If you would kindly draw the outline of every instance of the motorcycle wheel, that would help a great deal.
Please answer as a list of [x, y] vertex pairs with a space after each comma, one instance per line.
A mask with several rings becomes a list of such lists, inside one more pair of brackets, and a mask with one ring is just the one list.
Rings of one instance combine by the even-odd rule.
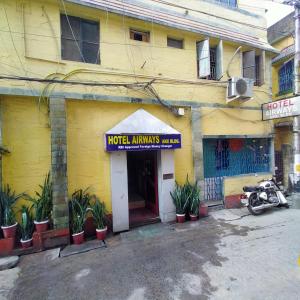
[[255, 194], [251, 194], [248, 201], [249, 201], [248, 208], [249, 212], [254, 215], [259, 215], [263, 213], [264, 211], [264, 209], [259, 210], [257, 211], [253, 210], [253, 207], [258, 206], [262, 204], [262, 202], [259, 198], [258, 200], [258, 194], [254, 193]]

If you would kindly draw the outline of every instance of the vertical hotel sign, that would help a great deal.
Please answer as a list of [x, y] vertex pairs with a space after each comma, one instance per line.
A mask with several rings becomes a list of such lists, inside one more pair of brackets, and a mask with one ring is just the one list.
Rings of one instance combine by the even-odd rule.
[[300, 96], [296, 97], [290, 98], [289, 99], [285, 99], [273, 102], [263, 104], [262, 107], [262, 119], [265, 120], [270, 120], [274, 119], [287, 117], [296, 116], [300, 115]]
[[106, 151], [110, 152], [115, 151], [125, 151], [154, 150], [158, 150], [162, 149], [166, 150], [175, 149], [181, 148], [181, 134], [160, 134], [162, 135], [154, 134], [105, 134], [105, 139]]

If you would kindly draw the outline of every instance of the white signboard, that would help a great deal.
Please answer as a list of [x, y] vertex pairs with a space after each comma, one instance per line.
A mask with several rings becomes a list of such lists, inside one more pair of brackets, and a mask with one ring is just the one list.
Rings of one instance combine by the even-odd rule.
[[300, 115], [300, 96], [295, 97], [291, 98], [268, 103], [266, 103], [262, 105], [262, 119], [264, 120], [268, 120], [287, 117], [295, 116]]

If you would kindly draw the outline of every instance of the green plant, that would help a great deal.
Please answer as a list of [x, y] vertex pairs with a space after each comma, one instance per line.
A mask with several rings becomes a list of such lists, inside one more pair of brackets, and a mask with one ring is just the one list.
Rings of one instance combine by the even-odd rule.
[[33, 203], [34, 215], [35, 221], [40, 222], [50, 219], [52, 210], [52, 183], [50, 177], [50, 173], [48, 173], [45, 178], [43, 185], [39, 185], [41, 191], [39, 192], [35, 191], [36, 197], [32, 197], [28, 196], [27, 199]]
[[190, 214], [197, 216], [199, 215], [200, 196], [200, 189], [198, 186], [198, 182], [193, 183], [195, 184], [191, 184], [192, 189], [191, 190], [190, 202], [189, 209]]
[[69, 201], [70, 223], [71, 229], [73, 234], [79, 233], [83, 231], [83, 227], [85, 222], [88, 209], [90, 201], [93, 197], [94, 196], [87, 192], [89, 188], [88, 188], [84, 190], [82, 189], [76, 190], [72, 195]]
[[89, 206], [89, 210], [91, 211], [94, 221], [95, 225], [97, 229], [104, 229], [106, 225], [106, 215], [107, 213], [106, 208], [104, 202], [101, 202], [95, 195], [94, 199], [94, 203], [93, 203]]
[[175, 183], [175, 187], [172, 193], [171, 191], [170, 194], [173, 200], [173, 202], [176, 208], [176, 214], [185, 214], [186, 212], [189, 201], [189, 196], [188, 191], [184, 186], [180, 186], [176, 181]]
[[86, 219], [87, 210], [85, 209], [83, 205], [81, 205], [76, 198], [69, 200], [70, 217], [72, 218], [70, 218], [72, 233], [74, 234], [79, 233], [83, 231], [83, 227]]
[[28, 207], [24, 205], [23, 205], [21, 209], [21, 222], [20, 226], [21, 230], [21, 237], [23, 241], [28, 240], [32, 238], [32, 234], [34, 229], [34, 225], [32, 213], [31, 211], [32, 207]]
[[15, 214], [13, 210], [14, 206], [18, 199], [19, 199], [25, 195], [24, 193], [18, 194], [17, 194], [13, 191], [11, 189], [9, 185], [5, 185], [0, 191], [0, 217], [1, 225], [4, 226], [10, 226], [15, 224], [16, 222]]

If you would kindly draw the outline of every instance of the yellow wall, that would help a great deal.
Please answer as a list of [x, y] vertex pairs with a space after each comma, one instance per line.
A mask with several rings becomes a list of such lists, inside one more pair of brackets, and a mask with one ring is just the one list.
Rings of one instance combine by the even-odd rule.
[[103, 103], [87, 101], [67, 101], [67, 122], [68, 126], [67, 130], [68, 152], [68, 185], [70, 194], [76, 189], [90, 186], [92, 191], [98, 195], [102, 200], [106, 202], [108, 209], [111, 210], [110, 169], [110, 154], [105, 151], [104, 142], [104, 133], [109, 130], [128, 116], [140, 108], [144, 109], [182, 133], [182, 148], [175, 151], [175, 176], [177, 181], [181, 183], [185, 181], [187, 174], [193, 179], [192, 141], [190, 123], [190, 113], [188, 110], [184, 117], [177, 118], [165, 109], [159, 106], [130, 104]]
[[[41, 1], [35, 0], [25, 1], [24, 11], [18, 0], [6, 0], [0, 2], [0, 63], [3, 73], [11, 75], [21, 75], [42, 78], [57, 78], [69, 80], [105, 82], [131, 82], [157, 80], [153, 84], [161, 98], [167, 100], [193, 101], [208, 106], [215, 103], [226, 106], [226, 70], [233, 54], [241, 44], [225, 41], [223, 63], [224, 75], [220, 83], [197, 78], [196, 42], [202, 40], [204, 36], [112, 14], [66, 3], [68, 14], [100, 22], [100, 65], [61, 60], [60, 29], [60, 12], [64, 11], [59, 1], [49, 0]], [[184, 117], [177, 118], [159, 105], [146, 105], [67, 100], [68, 174], [69, 194], [76, 189], [90, 186], [97, 195], [106, 202], [110, 211], [110, 179], [109, 154], [104, 151], [103, 138], [104, 132], [141, 107], [181, 132], [183, 139], [183, 148], [175, 151], [175, 163], [176, 179], [181, 183], [185, 180], [187, 173], [193, 178], [192, 142], [190, 112], [188, 108]], [[42, 181], [50, 166], [50, 130], [48, 126], [48, 116], [43, 106], [40, 111], [37, 101], [30, 98], [12, 97], [3, 97], [4, 120], [3, 125], [4, 144], [13, 152], [3, 158], [3, 173], [4, 181], [9, 183], [19, 192], [25, 191], [32, 193]], [[271, 54], [266, 52], [265, 83], [262, 87], [254, 87], [254, 98], [242, 104], [236, 104], [237, 109], [202, 108], [202, 135], [243, 135], [247, 134], [266, 135], [273, 132], [269, 122], [261, 122], [260, 110], [242, 110], [238, 108], [247, 106], [259, 109], [261, 104], [270, 101], [269, 88], [271, 81], [269, 70]], [[35, 92], [39, 95], [50, 96], [52, 92], [82, 94], [95, 95], [126, 97], [154, 98], [143, 91], [135, 91], [123, 88], [52, 85], [45, 90], [46, 84], [7, 80], [1, 82], [1, 87], [9, 87], [13, 95], [16, 88]], [[194, 1], [193, 5], [208, 12], [213, 8], [215, 14], [234, 20], [260, 26], [265, 26], [265, 20], [260, 17], [252, 17], [248, 15], [203, 1]], [[130, 27], [151, 32], [150, 43], [129, 40], [129, 31]], [[241, 76], [241, 53], [233, 59], [229, 68], [230, 76]], [[184, 49], [167, 48], [167, 36], [184, 38]], [[250, 27], [246, 30], [255, 31], [260, 38], [266, 40], [266, 31]], [[219, 40], [211, 38], [211, 43], [215, 45]], [[236, 24], [237, 28], [245, 28], [244, 24]], [[210, 21], [221, 21], [210, 16]], [[242, 51], [249, 50], [249, 47], [243, 46]], [[187, 1], [179, 0], [182, 5]]]
[[[63, 7], [58, 5], [58, 1], [25, 1], [24, 14], [18, 0], [0, 2], [0, 8], [6, 8], [0, 10], [0, 26], [3, 30], [0, 33], [1, 64], [5, 73], [16, 75], [23, 75], [35, 77], [57, 77], [63, 79], [66, 74], [73, 73], [66, 78], [70, 80], [89, 80], [113, 82], [120, 81], [132, 82], [137, 80], [148, 81], [153, 78], [158, 78], [162, 82], [154, 84], [161, 97], [170, 100], [190, 100], [202, 102], [215, 102], [225, 105], [226, 82], [215, 85], [207, 85], [208, 80], [197, 79], [196, 42], [205, 39], [204, 35], [197, 34], [162, 26], [93, 9], [65, 3], [68, 14], [93, 20], [100, 21], [100, 52], [101, 64], [99, 65], [68, 61], [60, 59], [61, 48], [60, 41], [60, 12], [64, 11]], [[266, 82], [262, 87], [254, 87], [254, 101], [248, 101], [247, 106], [256, 106], [268, 100], [270, 78], [268, 68], [271, 57], [267, 52], [265, 72]], [[189, 5], [209, 11], [213, 8], [216, 14], [222, 16], [226, 11], [226, 18], [240, 21], [241, 14], [234, 10], [226, 9], [221, 6], [205, 2], [194, 1]], [[229, 61], [240, 44], [224, 41], [224, 75], [221, 81], [227, 81], [226, 71]], [[150, 43], [129, 40], [129, 28], [134, 28], [150, 31]], [[2, 84], [11, 87], [21, 87], [25, 89], [33, 89], [42, 94], [44, 85], [34, 83], [2, 81]], [[89, 93], [91, 89], [86, 87], [78, 86], [69, 87], [58, 85], [52, 85], [56, 92], [64, 91], [82, 93]], [[241, 57], [239, 53], [232, 62], [229, 68], [230, 76], [241, 76]], [[184, 49], [176, 49], [167, 47], [167, 36], [184, 38]], [[242, 14], [243, 21], [249, 24], [263, 26], [265, 22], [264, 18]], [[191, 81], [198, 85], [166, 85], [168, 78]], [[114, 89], [109, 90], [95, 87], [92, 93], [119, 95], [118, 90]], [[258, 36], [266, 40], [266, 31], [251, 28], [251, 32], [256, 32]], [[214, 18], [219, 22], [223, 22], [220, 26], [229, 25], [222, 19]], [[211, 43], [215, 45], [219, 41], [211, 37]], [[248, 46], [243, 46], [242, 51], [250, 50]], [[14, 48], [15, 44], [21, 63]], [[146, 96], [139, 93], [134, 93], [142, 97]], [[9, 24], [7, 23], [5, 11], [9, 20]], [[124, 93], [133, 94], [129, 90]], [[237, 28], [243, 25], [235, 24]], [[23, 33], [25, 29], [25, 39]]]
[[11, 153], [2, 156], [3, 166], [3, 180], [5, 184], [9, 184], [18, 193], [25, 192], [32, 195], [38, 189], [38, 185], [42, 183], [46, 174], [50, 171], [51, 152], [50, 139], [50, 130], [48, 120], [48, 114], [44, 104], [38, 105], [38, 101], [32, 98], [10, 97], [1, 97], [3, 133], [3, 144], [8, 148]]
[[203, 135], [254, 135], [258, 134], [263, 135], [267, 135], [271, 132], [272, 128], [272, 123], [266, 121], [261, 123], [261, 111], [249, 110], [240, 110], [213, 108], [202, 108], [202, 121], [203, 119], [202, 131]]
[[[284, 59], [277, 63], [272, 65], [272, 92], [274, 101], [276, 100], [288, 98], [293, 96], [293, 92], [286, 94], [282, 95], [278, 95], [279, 91], [279, 70], [282, 65], [286, 62], [291, 59], [292, 58]], [[292, 131], [290, 127], [275, 128], [275, 136], [274, 140], [275, 144], [275, 150], [280, 152], [282, 144], [292, 144]], [[273, 44], [273, 47], [281, 51], [283, 49], [294, 44], [294, 39], [292, 36], [288, 36]], [[274, 120], [274, 124], [282, 122], [291, 122], [293, 118], [283, 118]]]
[[249, 176], [229, 177], [225, 177], [224, 180], [224, 194], [225, 198], [227, 196], [241, 194], [243, 186], [255, 186], [260, 180], [267, 179], [272, 177], [272, 174], [268, 174], [260, 175], [258, 173], [258, 176]]

